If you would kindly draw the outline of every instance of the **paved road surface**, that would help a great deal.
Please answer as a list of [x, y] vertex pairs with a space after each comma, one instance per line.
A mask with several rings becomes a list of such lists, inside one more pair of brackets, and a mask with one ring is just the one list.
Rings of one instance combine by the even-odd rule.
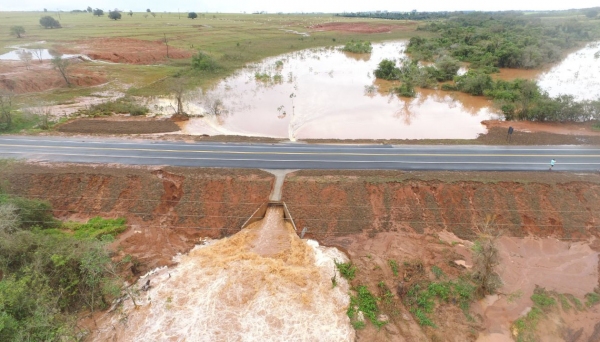
[[390, 169], [413, 170], [535, 170], [539, 171], [548, 170], [550, 159], [558, 160], [554, 169], [558, 171], [596, 171], [600, 169], [600, 148], [584, 146], [484, 146], [346, 145], [215, 143], [186, 143], [145, 140], [93, 139], [84, 138], [0, 136], [0, 158], [12, 158], [59, 162], [90, 163], [114, 163], [142, 165], [161, 165], [207, 167], [282, 169]]

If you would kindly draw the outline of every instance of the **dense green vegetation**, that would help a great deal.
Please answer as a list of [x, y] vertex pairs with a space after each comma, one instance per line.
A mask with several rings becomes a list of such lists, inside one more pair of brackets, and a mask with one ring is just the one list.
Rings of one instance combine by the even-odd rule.
[[0, 341], [56, 341], [79, 340], [85, 335], [76, 329], [76, 315], [83, 310], [90, 311], [106, 308], [114, 297], [120, 295], [120, 282], [117, 276], [116, 267], [104, 245], [125, 228], [123, 219], [105, 220], [96, 217], [85, 224], [70, 223], [65, 226], [53, 218], [50, 205], [46, 202], [26, 199], [0, 194]]
[[363, 18], [393, 19], [396, 20], [422, 20], [441, 19], [450, 17], [452, 15], [461, 14], [464, 12], [419, 12], [416, 10], [409, 12], [398, 12], [380, 11], [362, 12], [358, 12], [340, 13], [335, 15], [340, 17]]
[[344, 278], [348, 280], [352, 280], [356, 277], [357, 267], [351, 262], [344, 263], [335, 261], [336, 268], [337, 268], [340, 273]]
[[350, 305], [347, 311], [347, 313], [355, 329], [359, 329], [364, 328], [365, 324], [364, 322], [357, 319], [357, 314], [359, 311], [363, 313], [366, 318], [374, 325], [379, 328], [388, 322], [379, 321], [377, 317], [380, 311], [377, 304], [378, 298], [371, 293], [365, 285], [361, 285], [353, 289], [358, 293], [355, 295], [351, 295], [350, 300]]
[[413, 59], [432, 61], [443, 56], [451, 56], [461, 61], [471, 63], [471, 68], [486, 68], [491, 71], [495, 68], [536, 68], [546, 63], [559, 61], [566, 50], [576, 47], [582, 42], [591, 41], [599, 36], [599, 26], [592, 21], [578, 20], [574, 17], [565, 19], [542, 20], [538, 17], [509, 12], [507, 13], [474, 13], [459, 16], [448, 20], [431, 22], [418, 29], [436, 33], [437, 37], [431, 38], [415, 37], [411, 38], [407, 50]]
[[405, 298], [405, 302], [411, 313], [413, 313], [419, 324], [425, 326], [437, 327], [429, 316], [436, 307], [436, 302], [453, 303], [457, 303], [464, 313], [468, 315], [468, 310], [471, 302], [474, 298], [475, 290], [475, 286], [471, 283], [462, 279], [455, 281], [444, 281], [434, 282], [426, 281], [415, 283], [409, 290]]
[[344, 47], [343, 46], [343, 51], [354, 53], [371, 53], [372, 49], [372, 46], [370, 42], [366, 41], [356, 41], [352, 40], [352, 41], [346, 43]]

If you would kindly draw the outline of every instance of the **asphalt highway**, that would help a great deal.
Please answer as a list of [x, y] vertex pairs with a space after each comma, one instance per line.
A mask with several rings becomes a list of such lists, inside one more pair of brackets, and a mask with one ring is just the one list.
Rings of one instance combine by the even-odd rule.
[[161, 165], [203, 167], [283, 169], [388, 169], [411, 170], [483, 170], [510, 171], [547, 171], [551, 158], [556, 159], [555, 171], [600, 171], [600, 148], [588, 146], [513, 146], [409, 145], [329, 145], [289, 143], [283, 144], [234, 143], [189, 143], [150, 140], [50, 137], [0, 136], [0, 158], [10, 158], [54, 162], [85, 163], [113, 163], [135, 165]]

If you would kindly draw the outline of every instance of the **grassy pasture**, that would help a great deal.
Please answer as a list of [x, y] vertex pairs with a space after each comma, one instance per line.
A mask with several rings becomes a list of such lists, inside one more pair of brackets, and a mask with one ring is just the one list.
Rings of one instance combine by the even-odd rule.
[[[126, 12], [122, 13], [122, 19], [117, 21], [108, 19], [107, 15], [100, 17], [87, 13], [60, 12], [60, 19], [55, 12], [0, 12], [0, 53], [8, 52], [10, 46], [41, 42], [47, 47], [64, 46], [94, 38], [130, 38], [153, 41], [163, 40], [165, 33], [171, 46], [191, 51], [201, 50], [215, 58], [222, 67], [218, 71], [204, 74], [190, 73], [190, 60], [171, 60], [161, 65], [137, 65], [88, 63], [88, 69], [104, 71], [110, 81], [108, 87], [112, 90], [128, 91], [132, 95], [160, 95], [169, 91], [165, 79], [175, 75], [192, 75], [191, 85], [207, 87], [250, 62], [256, 62], [266, 57], [308, 48], [341, 45], [351, 40], [361, 40], [378, 41], [408, 38], [416, 33], [417, 22], [358, 18], [341, 18], [330, 15], [280, 15], [224, 14], [200, 13], [197, 19], [187, 19], [187, 13], [181, 13], [181, 19], [177, 13], [156, 13], [156, 18], [146, 13], [135, 13], [130, 17]], [[328, 31], [314, 31], [308, 27], [329, 22], [356, 23], [366, 23], [370, 26], [388, 25], [393, 29], [388, 33], [367, 33]], [[55, 93], [61, 100], [69, 99], [69, 94], [76, 96], [82, 93], [81, 89], [61, 89], [38, 94], [21, 96], [22, 100], [41, 97], [47, 100], [52, 99]], [[39, 18], [44, 15], [50, 15], [61, 22], [62, 29], [45, 29], [39, 25]], [[24, 26], [26, 34], [19, 39], [9, 35], [10, 27], [16, 25]], [[285, 30], [311, 34], [306, 37]]]

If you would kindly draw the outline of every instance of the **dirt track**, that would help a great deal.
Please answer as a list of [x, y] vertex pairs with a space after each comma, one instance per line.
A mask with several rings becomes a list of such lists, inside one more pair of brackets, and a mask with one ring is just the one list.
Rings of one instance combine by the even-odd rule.
[[60, 125], [56, 130], [60, 132], [71, 133], [94, 134], [146, 134], [172, 132], [179, 131], [179, 126], [172, 121], [168, 120], [158, 120], [142, 118], [132, 118], [125, 120], [103, 119], [79, 119]]

